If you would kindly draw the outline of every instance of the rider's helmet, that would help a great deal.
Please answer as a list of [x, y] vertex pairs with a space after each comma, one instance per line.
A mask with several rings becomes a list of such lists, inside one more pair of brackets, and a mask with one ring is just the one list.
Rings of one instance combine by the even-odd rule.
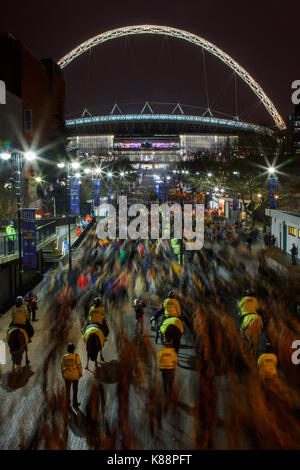
[[101, 305], [102, 301], [103, 300], [99, 297], [97, 297], [94, 299], [94, 303], [95, 307], [97, 307]]
[[18, 296], [16, 299], [16, 306], [18, 307], [22, 305], [23, 304], [23, 300], [22, 296]]
[[8, 223], [9, 227], [10, 225], [13, 226], [14, 224], [14, 223], [11, 219]]
[[139, 299], [135, 299], [133, 303], [134, 303], [134, 306], [138, 306], [140, 302]]
[[270, 343], [266, 343], [265, 349], [265, 353], [270, 353], [268, 354], [274, 353], [272, 346]]
[[70, 353], [74, 353], [75, 349], [75, 347], [73, 343], [69, 343], [67, 348], [67, 352]]
[[175, 292], [171, 290], [170, 292], [169, 290], [168, 297], [169, 298], [174, 298], [175, 296]]
[[246, 292], [247, 296], [255, 296], [256, 294], [255, 290], [251, 288], [248, 288]]

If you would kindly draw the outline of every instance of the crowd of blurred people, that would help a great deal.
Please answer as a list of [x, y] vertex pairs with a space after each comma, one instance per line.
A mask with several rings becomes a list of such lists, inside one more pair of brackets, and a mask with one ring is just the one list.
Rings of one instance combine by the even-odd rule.
[[[191, 394], [195, 393], [195, 411], [191, 417], [192, 429], [190, 436], [195, 449], [216, 448], [216, 431], [221, 427], [224, 431], [224, 448], [254, 448], [267, 449], [300, 448], [300, 426], [298, 420], [300, 405], [298, 368], [291, 362], [292, 342], [300, 337], [299, 316], [299, 286], [296, 281], [286, 278], [269, 268], [265, 261], [263, 249], [252, 251], [246, 248], [248, 237], [254, 244], [258, 234], [255, 230], [250, 234], [237, 225], [224, 224], [212, 220], [206, 222], [204, 247], [199, 251], [184, 251], [184, 264], [178, 264], [178, 256], [169, 240], [98, 240], [95, 230], [88, 237], [74, 260], [70, 271], [60, 268], [48, 272], [44, 279], [39, 297], [48, 305], [53, 346], [45, 362], [44, 371], [46, 375], [54, 358], [62, 355], [72, 335], [72, 329], [77, 321], [83, 329], [93, 298], [101, 296], [110, 327], [114, 334], [120, 365], [117, 383], [118, 420], [109, 428], [106, 417], [106, 409], [99, 412], [105, 396], [101, 382], [91, 378], [92, 383], [86, 411], [91, 423], [92, 434], [87, 434], [89, 448], [116, 448], [113, 425], [121, 431], [123, 448], [132, 449], [142, 446], [141, 437], [129, 422], [130, 407], [134, 405], [134, 400], [128, 400], [131, 386], [143, 402], [145, 429], [154, 440], [161, 429], [162, 423], [159, 371], [154, 339], [151, 334], [149, 320], [160, 307], [162, 300], [171, 288], [176, 292], [184, 315], [186, 337], [192, 342], [196, 352], [188, 367], [192, 375], [198, 377], [198, 387], [191, 386]], [[252, 352], [241, 332], [238, 318], [239, 302], [249, 287], [254, 288], [262, 311], [263, 328], [257, 356]], [[170, 374], [165, 374], [164, 386], [168, 393], [168, 408], [173, 415], [178, 415], [178, 397], [182, 386], [180, 373], [181, 353], [179, 349], [178, 362], [174, 359], [172, 369], [176, 370], [173, 394], [169, 394]], [[134, 298], [143, 302], [143, 321], [140, 325], [143, 336], [141, 344], [137, 344], [135, 338], [138, 303], [134, 304]], [[50, 407], [52, 402], [46, 390]]]

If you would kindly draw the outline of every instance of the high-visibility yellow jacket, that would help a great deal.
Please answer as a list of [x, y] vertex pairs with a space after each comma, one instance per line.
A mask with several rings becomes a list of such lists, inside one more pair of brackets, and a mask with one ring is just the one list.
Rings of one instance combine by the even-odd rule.
[[275, 354], [269, 353], [265, 353], [260, 356], [257, 363], [259, 368], [260, 376], [263, 378], [273, 378], [277, 376], [278, 376], [277, 369], [276, 370], [277, 362], [277, 357]]
[[165, 299], [165, 300], [163, 304], [164, 312], [164, 316], [167, 317], [173, 316], [180, 317], [181, 315], [181, 309], [178, 301], [176, 300], [178, 299], [170, 298]]
[[28, 319], [29, 321], [29, 313], [26, 307], [27, 306], [21, 306], [19, 307], [14, 307], [12, 311], [12, 318], [13, 324], [18, 324], [25, 325], [27, 321]]
[[168, 347], [164, 347], [158, 351], [158, 357], [159, 369], [175, 369], [178, 363], [178, 358], [177, 353], [176, 353], [174, 348]]
[[171, 245], [173, 250], [175, 254], [179, 255], [180, 253], [180, 241], [176, 238], [175, 238], [171, 240]]
[[171, 317], [164, 320], [160, 328], [161, 333], [164, 335], [169, 325], [175, 325], [180, 331], [182, 335], [184, 331], [184, 330], [182, 322], [179, 317]]
[[246, 296], [242, 298], [241, 303], [240, 301], [241, 316], [252, 313], [256, 314], [259, 308], [259, 305], [257, 299], [254, 297]]
[[256, 298], [251, 296], [246, 296], [244, 297], [243, 297], [240, 303], [240, 310], [241, 308], [240, 315], [242, 317], [246, 316], [245, 317], [242, 321], [241, 326], [242, 329], [245, 329], [253, 319], [256, 319], [261, 322], [261, 325], [263, 329], [263, 324], [261, 316], [257, 313], [257, 312], [259, 308], [259, 304]]
[[11, 226], [7, 226], [6, 228], [6, 232], [8, 236], [7, 235], [7, 239], [11, 240], [15, 240], [16, 238], [16, 230]]
[[86, 344], [88, 340], [88, 339], [91, 334], [97, 334], [97, 335], [99, 338], [101, 346], [101, 348], [103, 348], [105, 341], [105, 337], [103, 333], [99, 328], [95, 327], [89, 327], [85, 332], [83, 338]]
[[65, 379], [70, 380], [79, 380], [79, 379], [82, 375], [82, 367], [79, 355], [74, 353], [68, 353], [63, 356], [61, 366], [62, 374]]
[[101, 306], [98, 307], [92, 306], [89, 311], [88, 319], [88, 323], [97, 323], [101, 325], [103, 321], [104, 317], [104, 313], [105, 311], [103, 307]]

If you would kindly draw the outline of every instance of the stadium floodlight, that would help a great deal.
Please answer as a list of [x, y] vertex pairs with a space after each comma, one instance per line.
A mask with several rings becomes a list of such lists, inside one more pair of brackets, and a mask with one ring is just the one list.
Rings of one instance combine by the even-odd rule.
[[58, 168], [64, 168], [65, 167], [65, 163], [62, 162], [57, 164]]

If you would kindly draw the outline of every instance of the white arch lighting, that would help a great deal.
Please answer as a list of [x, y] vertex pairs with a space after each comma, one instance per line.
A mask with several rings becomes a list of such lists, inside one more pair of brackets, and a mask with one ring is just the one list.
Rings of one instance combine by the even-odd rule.
[[82, 43], [58, 61], [58, 65], [63, 69], [75, 59], [92, 48], [107, 41], [128, 35], [136, 35], [147, 34], [164, 35], [184, 40], [203, 48], [218, 58], [241, 77], [258, 97], [272, 117], [277, 127], [281, 130], [286, 129], [286, 124], [274, 105], [256, 81], [250, 74], [229, 55], [213, 44], [197, 35], [175, 28], [165, 26], [151, 25], [140, 25], [136, 26], [129, 26], [116, 29], [100, 34]]

